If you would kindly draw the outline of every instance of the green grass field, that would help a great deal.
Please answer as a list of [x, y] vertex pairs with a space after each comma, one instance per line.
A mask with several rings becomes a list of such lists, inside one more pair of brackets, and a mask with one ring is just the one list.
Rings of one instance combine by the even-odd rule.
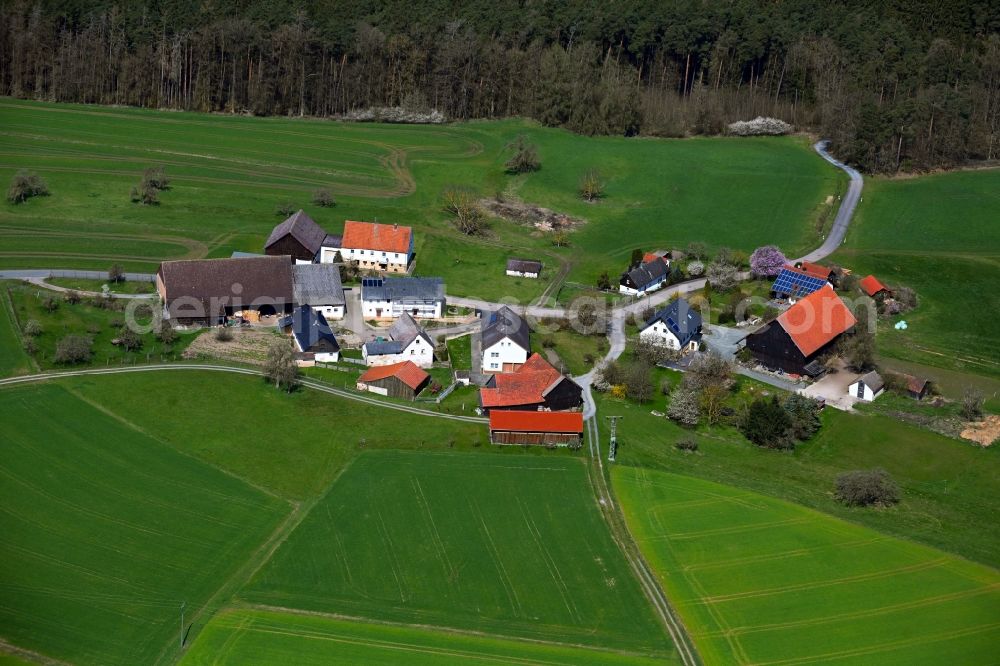
[[616, 666], [664, 664], [664, 660], [623, 653], [541, 643], [499, 639], [485, 636], [344, 621], [335, 618], [247, 609], [238, 609], [217, 615], [181, 661], [182, 666], [255, 663], [312, 665], [329, 664], [357, 664], [393, 666], [402, 663], [420, 665], [481, 663], [486, 664], [548, 664], [554, 666], [599, 665]]
[[[817, 157], [803, 138], [666, 140], [583, 137], [521, 121], [480, 122], [432, 127], [336, 123], [327, 121], [160, 112], [0, 99], [0, 180], [5, 183], [18, 168], [31, 168], [47, 179], [52, 194], [20, 205], [0, 204], [0, 267], [106, 268], [115, 260], [131, 270], [152, 271], [161, 259], [228, 255], [233, 249], [258, 250], [279, 218], [274, 208], [287, 202], [304, 208], [332, 233], [347, 219], [392, 221], [416, 227], [417, 274], [444, 276], [450, 293], [498, 300], [503, 295], [524, 301], [538, 296], [564, 260], [574, 264], [570, 277], [590, 285], [601, 270], [621, 271], [633, 247], [682, 246], [694, 240], [746, 250], [778, 239], [791, 255], [815, 245], [822, 201], [843, 186], [841, 174]], [[585, 218], [589, 223], [573, 234], [570, 248], [555, 248], [543, 233], [497, 221], [486, 239], [459, 237], [441, 210], [440, 193], [450, 183], [473, 187], [486, 198], [501, 192]], [[504, 174], [505, 144], [522, 132], [537, 144], [543, 167], [538, 173], [515, 177]], [[141, 207], [129, 201], [129, 190], [149, 164], [163, 165], [173, 182], [158, 206]], [[521, 280], [504, 277], [504, 262], [511, 255], [540, 257], [548, 265], [544, 280]], [[608, 196], [592, 206], [575, 198], [580, 174], [593, 166], [602, 169]], [[334, 209], [311, 205], [313, 189], [330, 187], [339, 202]]]
[[[1000, 231], [1000, 169], [949, 173], [894, 180], [873, 178], [866, 182], [864, 198], [850, 230], [845, 247], [834, 258], [862, 276], [871, 272], [890, 285], [908, 285], [916, 291], [921, 303], [917, 309], [880, 326], [878, 344], [882, 355], [898, 359], [1000, 378], [1000, 336], [987, 313], [1000, 311]], [[904, 318], [910, 328], [898, 332], [891, 326]]]
[[[644, 406], [613, 400], [600, 394], [595, 397], [600, 415], [620, 414], [618, 460], [623, 464], [666, 470], [782, 498], [891, 535], [914, 540], [995, 567], [1000, 566], [1000, 525], [992, 518], [1000, 509], [1000, 448], [985, 449], [881, 416], [844, 414], [828, 408], [823, 415], [823, 427], [813, 440], [798, 444], [794, 453], [783, 453], [752, 446], [736, 428], [702, 426], [693, 432], [649, 413], [651, 409], [664, 410], [665, 398]], [[869, 511], [847, 508], [833, 500], [832, 493], [837, 475], [848, 470], [878, 467], [887, 469], [903, 490], [903, 501], [891, 510]], [[679, 451], [673, 446], [680, 438], [694, 436], [700, 449], [694, 454]], [[600, 423], [605, 449], [608, 435], [606, 424]]]
[[151, 282], [137, 281], [128, 281], [111, 284], [106, 280], [100, 280], [81, 278], [65, 278], [55, 277], [45, 280], [50, 284], [71, 289], [101, 293], [103, 286], [107, 284], [111, 293], [130, 294], [151, 294], [155, 292], [155, 284]]
[[[487, 435], [484, 425], [444, 420], [370, 406], [306, 389], [285, 395], [258, 378], [210, 372], [182, 371], [89, 378], [83, 377], [65, 380], [74, 390], [181, 451], [234, 474], [283, 497], [296, 501], [319, 497], [348, 462], [368, 448], [402, 448], [440, 451], [486, 445]], [[206, 387], [225, 404], [223, 409], [206, 408]], [[163, 419], [164, 410], [185, 416], [177, 419]], [[370, 427], [376, 421], [379, 429]]]
[[615, 486], [631, 531], [694, 638], [705, 663], [772, 664], [836, 663], [841, 664], [987, 663], [994, 661], [1000, 602], [1000, 576], [996, 571], [929, 548], [904, 541], [783, 501], [734, 488], [674, 474], [617, 466], [613, 471]]
[[250, 602], [375, 619], [447, 627], [540, 640], [671, 654], [671, 646], [596, 509], [582, 461], [558, 456], [488, 455], [389, 451], [368, 453], [357, 458], [239, 596]]
[[195, 620], [290, 510], [287, 504], [173, 449], [107, 415], [60, 386], [49, 384], [0, 389], [0, 411], [5, 417], [0, 440], [1, 504], [0, 581], [4, 601], [0, 606], [0, 635], [4, 640], [52, 657], [83, 663], [122, 664], [151, 663], [174, 650], [179, 640], [181, 603], [186, 603], [187, 621]]
[[8, 293], [4, 287], [5, 282], [0, 282], [0, 377], [4, 377], [18, 374], [27, 374], [32, 368], [31, 362], [24, 350], [18, 327]]
[[447, 345], [450, 362], [453, 369], [458, 370], [471, 370], [472, 362], [471, 335], [460, 336], [447, 341]]

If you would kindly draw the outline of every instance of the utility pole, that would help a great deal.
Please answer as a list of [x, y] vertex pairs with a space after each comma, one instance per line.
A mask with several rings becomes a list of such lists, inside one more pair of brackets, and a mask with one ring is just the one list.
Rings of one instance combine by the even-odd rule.
[[180, 612], [180, 646], [183, 650], [184, 644], [184, 613], [186, 601], [182, 601]]
[[607, 416], [606, 418], [610, 420], [611, 424], [611, 430], [609, 451], [608, 462], [615, 462], [617, 446], [617, 437], [616, 433], [618, 420], [624, 417], [620, 416]]

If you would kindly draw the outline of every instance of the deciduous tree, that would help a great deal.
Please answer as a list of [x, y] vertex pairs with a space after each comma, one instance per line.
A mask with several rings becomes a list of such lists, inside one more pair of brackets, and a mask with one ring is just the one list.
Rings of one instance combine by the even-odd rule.
[[289, 340], [281, 339], [273, 341], [268, 350], [264, 366], [264, 376], [279, 389], [291, 392], [297, 384], [299, 371], [295, 358], [295, 353]]

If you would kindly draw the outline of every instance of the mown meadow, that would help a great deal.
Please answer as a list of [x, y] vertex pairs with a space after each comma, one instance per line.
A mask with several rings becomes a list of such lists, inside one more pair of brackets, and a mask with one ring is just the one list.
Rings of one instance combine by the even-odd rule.
[[[919, 308], [881, 323], [877, 340], [880, 352], [887, 358], [930, 366], [917, 373], [932, 376], [936, 367], [1000, 378], [1000, 337], [990, 314], [1000, 311], [1000, 230], [1000, 170], [990, 169], [928, 175], [901, 179], [871, 178], [866, 182], [864, 197], [844, 246], [833, 258], [862, 276], [871, 273], [890, 286], [906, 285], [915, 290], [919, 299]], [[909, 327], [899, 332], [893, 325], [904, 319]]]
[[[669, 140], [584, 137], [518, 120], [479, 122], [429, 127], [338, 123], [330, 121], [161, 112], [132, 109], [50, 104], [0, 99], [0, 181], [6, 182], [20, 168], [35, 170], [47, 180], [51, 194], [20, 205], [0, 204], [0, 267], [69, 267], [105, 270], [115, 260], [130, 270], [152, 272], [160, 260], [229, 255], [233, 250], [260, 251], [270, 229], [281, 220], [275, 209], [285, 204], [303, 208], [333, 234], [341, 229], [344, 219], [381, 220], [416, 227], [417, 274], [444, 276], [450, 293], [496, 299], [507, 296], [527, 301], [538, 296], [565, 261], [572, 265], [568, 280], [591, 285], [601, 271], [623, 271], [633, 247], [683, 247], [692, 240], [749, 251], [758, 245], [777, 241], [792, 255], [816, 245], [828, 198], [842, 188], [842, 175], [815, 155], [802, 137]], [[549, 235], [507, 222], [494, 221], [487, 237], [460, 236], [442, 209], [441, 192], [452, 185], [472, 188], [478, 194], [541, 205], [585, 219], [588, 223], [570, 234], [570, 247], [555, 248]], [[522, 133], [537, 146], [543, 168], [536, 173], [514, 176], [505, 173], [506, 145]], [[150, 165], [163, 165], [172, 182], [155, 207], [131, 203], [128, 192]], [[504, 278], [504, 261], [511, 256], [537, 256], [548, 266], [540, 281]], [[577, 197], [578, 180], [588, 169], [600, 170], [606, 194], [597, 204], [585, 203]], [[338, 202], [326, 209], [310, 203], [313, 190], [328, 187]]]
[[638, 543], [687, 625], [706, 663], [770, 663], [797, 664], [832, 662], [847, 664], [988, 663], [995, 657], [996, 610], [1000, 601], [1000, 576], [995, 570], [771, 497], [685, 476], [618, 465], [612, 473], [626, 519]]

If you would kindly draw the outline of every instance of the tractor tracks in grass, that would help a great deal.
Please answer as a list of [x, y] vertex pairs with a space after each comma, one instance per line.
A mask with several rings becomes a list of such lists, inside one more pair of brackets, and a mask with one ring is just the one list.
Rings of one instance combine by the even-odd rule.
[[596, 417], [592, 415], [585, 424], [589, 455], [588, 476], [598, 502], [599, 508], [612, 537], [625, 557], [673, 643], [684, 666], [696, 666], [702, 663], [690, 635], [664, 593], [658, 581], [641, 554], [625, 522], [624, 517], [612, 496], [601, 457], [599, 434]]

